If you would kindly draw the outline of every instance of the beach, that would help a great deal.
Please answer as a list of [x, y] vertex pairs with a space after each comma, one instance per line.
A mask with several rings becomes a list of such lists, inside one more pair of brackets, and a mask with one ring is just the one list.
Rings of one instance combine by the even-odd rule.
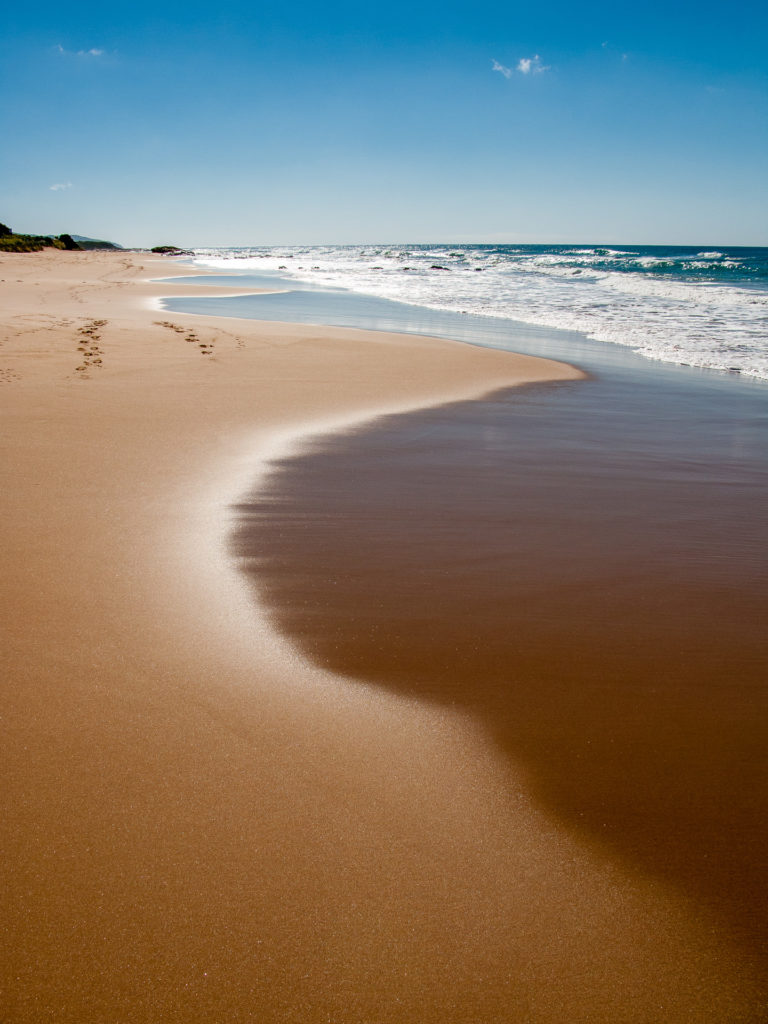
[[[244, 573], [232, 540], [242, 501], [276, 476], [272, 464], [328, 435], [390, 415], [410, 413], [533, 383], [578, 389], [586, 375], [566, 364], [424, 337], [170, 313], [157, 308], [158, 296], [194, 294], [195, 286], [152, 282], [190, 269], [143, 253], [0, 253], [0, 400], [3, 662], [3, 957], [0, 1013], [7, 1022], [200, 1021], [368, 1022], [755, 1021], [765, 1018], [765, 967], [735, 939], [706, 901], [650, 868], [646, 872], [595, 843], [537, 797], [525, 761], [501, 756], [485, 724], [459, 703], [360, 681], [366, 664], [318, 663], [289, 638], [256, 573]], [[369, 557], [363, 582], [368, 598], [389, 579]], [[405, 569], [396, 557], [388, 571], [395, 582]]]

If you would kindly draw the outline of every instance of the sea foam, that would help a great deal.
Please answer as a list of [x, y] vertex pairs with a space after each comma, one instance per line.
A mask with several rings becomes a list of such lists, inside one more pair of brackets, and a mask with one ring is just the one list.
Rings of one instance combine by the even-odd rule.
[[241, 249], [196, 250], [196, 264], [219, 270], [272, 272], [320, 287], [345, 289], [429, 308], [505, 318], [531, 324], [578, 331], [595, 340], [625, 345], [647, 358], [741, 373], [768, 380], [768, 249], [713, 249], [630, 246], [395, 246], [256, 247]]

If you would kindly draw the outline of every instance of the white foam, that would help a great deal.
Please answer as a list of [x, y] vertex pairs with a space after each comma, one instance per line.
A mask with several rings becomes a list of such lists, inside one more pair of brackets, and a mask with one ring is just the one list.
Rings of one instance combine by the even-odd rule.
[[[473, 249], [355, 246], [327, 247], [289, 247], [237, 252], [197, 251], [196, 264], [217, 269], [248, 269], [273, 272], [326, 287], [341, 288], [430, 308], [506, 318], [538, 325], [578, 331], [596, 340], [625, 345], [648, 358], [717, 369], [732, 370], [768, 380], [768, 291], [760, 288], [705, 282], [666, 272], [675, 265], [671, 258], [629, 250], [579, 248], [551, 251]], [[738, 267], [738, 261], [709, 250], [676, 262], [680, 271], [696, 266]]]

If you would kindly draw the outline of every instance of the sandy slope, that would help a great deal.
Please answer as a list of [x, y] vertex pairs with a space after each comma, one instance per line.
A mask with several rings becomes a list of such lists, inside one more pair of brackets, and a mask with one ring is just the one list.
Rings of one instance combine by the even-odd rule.
[[710, 927], [658, 886], [628, 878], [543, 817], [527, 798], [524, 780], [497, 763], [474, 723], [324, 675], [307, 665], [270, 631], [227, 553], [229, 508], [257, 477], [262, 459], [307, 428], [345, 423], [365, 415], [475, 394], [519, 381], [580, 376], [562, 365], [429, 339], [156, 313], [147, 300], [174, 289], [147, 282], [179, 268], [130, 253], [0, 255], [0, 484], [3, 776], [2, 780], [3, 942], [0, 1015], [4, 1022], [252, 1021], [701, 1021], [750, 1019], [751, 993]]

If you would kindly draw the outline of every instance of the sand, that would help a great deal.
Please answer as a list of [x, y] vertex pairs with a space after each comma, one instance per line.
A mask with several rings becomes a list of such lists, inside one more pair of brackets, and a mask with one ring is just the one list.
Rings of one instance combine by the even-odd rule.
[[313, 668], [274, 631], [229, 551], [234, 505], [268, 467], [268, 460], [311, 432], [534, 380], [578, 380], [579, 372], [564, 365], [436, 340], [343, 330], [164, 314], [151, 306], [153, 297], [193, 289], [150, 282], [187, 268], [142, 254], [0, 254], [0, 529], [2, 533], [3, 937], [0, 1014], [5, 1022], [289, 1021], [294, 1022], [758, 1020], [757, 995], [744, 965], [704, 914], [658, 881], [625, 872], [537, 808], [522, 770], [498, 760], [480, 725], [459, 711], [432, 707]]

